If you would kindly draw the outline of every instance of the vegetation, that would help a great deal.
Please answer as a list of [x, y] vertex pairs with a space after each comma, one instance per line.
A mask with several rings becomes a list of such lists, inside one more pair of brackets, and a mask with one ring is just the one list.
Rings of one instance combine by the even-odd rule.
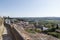
[[31, 33], [35, 33], [36, 32], [32, 29], [26, 29], [27, 32]]
[[[47, 34], [50, 35], [54, 36], [55, 37], [60, 38], [60, 33], [58, 33], [54, 30], [59, 29], [60, 29], [58, 25], [56, 25], [60, 23], [60, 21], [56, 20], [43, 20], [45, 21], [41, 20], [37, 23], [40, 25], [44, 25], [44, 27], [50, 28], [47, 30], [43, 31], [39, 29], [36, 28], [34, 31], [34, 32], [38, 32], [38, 33], [42, 32]], [[36, 25], [36, 22], [29, 22], [31, 23], [35, 25]], [[30, 31], [32, 31], [31, 29]]]
[[43, 31], [40, 29], [34, 29], [36, 30], [34, 31], [39, 33]]
[[49, 35], [51, 35], [55, 37], [60, 38], [60, 33], [59, 33], [55, 31], [57, 28], [53, 28], [49, 29], [45, 31], [42, 32], [45, 33]]
[[35, 30], [31, 29], [26, 29], [27, 32], [32, 33], [36, 33], [37, 32], [38, 33], [43, 32], [39, 29], [33, 29]]
[[60, 38], [60, 33], [54, 32], [48, 32], [48, 34], [58, 38]]

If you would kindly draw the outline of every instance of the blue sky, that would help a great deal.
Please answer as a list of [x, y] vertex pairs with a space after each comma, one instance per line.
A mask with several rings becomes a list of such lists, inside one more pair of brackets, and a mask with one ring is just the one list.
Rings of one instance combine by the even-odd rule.
[[60, 0], [0, 0], [0, 16], [4, 16], [17, 17], [60, 17]]

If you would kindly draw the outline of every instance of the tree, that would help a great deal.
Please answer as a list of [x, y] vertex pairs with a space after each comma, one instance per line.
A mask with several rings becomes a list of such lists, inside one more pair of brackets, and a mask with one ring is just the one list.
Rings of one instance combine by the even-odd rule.
[[60, 28], [58, 26], [58, 25], [58, 23], [56, 29]]

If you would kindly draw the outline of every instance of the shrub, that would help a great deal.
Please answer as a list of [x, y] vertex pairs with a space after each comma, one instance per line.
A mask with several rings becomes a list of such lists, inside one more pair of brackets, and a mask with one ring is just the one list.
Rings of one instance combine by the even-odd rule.
[[39, 29], [35, 29], [35, 33], [36, 32], [40, 33], [42, 31]]
[[32, 29], [26, 29], [27, 32], [31, 33], [35, 33], [36, 32]]

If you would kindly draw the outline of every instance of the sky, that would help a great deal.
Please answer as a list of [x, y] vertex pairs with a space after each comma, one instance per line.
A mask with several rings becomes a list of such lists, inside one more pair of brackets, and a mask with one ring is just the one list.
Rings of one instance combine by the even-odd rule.
[[17, 17], [60, 17], [60, 0], [0, 0], [0, 16], [4, 16]]

